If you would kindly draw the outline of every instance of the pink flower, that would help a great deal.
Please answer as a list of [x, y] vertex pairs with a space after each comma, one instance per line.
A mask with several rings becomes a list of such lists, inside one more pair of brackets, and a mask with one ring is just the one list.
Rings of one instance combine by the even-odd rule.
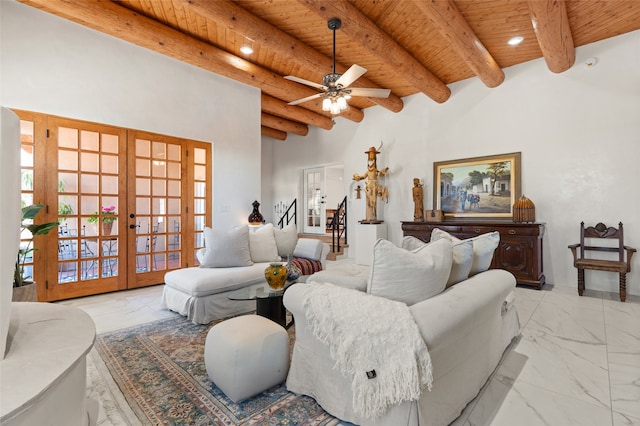
[[112, 205], [108, 207], [103, 206], [102, 208], [102, 212], [105, 213], [114, 213], [116, 208], [114, 205]]

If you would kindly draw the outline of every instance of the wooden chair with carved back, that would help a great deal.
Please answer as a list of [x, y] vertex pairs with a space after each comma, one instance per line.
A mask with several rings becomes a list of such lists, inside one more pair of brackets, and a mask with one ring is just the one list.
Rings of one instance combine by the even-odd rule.
[[[623, 303], [626, 299], [626, 274], [630, 272], [631, 259], [636, 249], [624, 245], [623, 230], [623, 225], [620, 221], [618, 228], [612, 227], [607, 227], [604, 223], [599, 223], [594, 226], [585, 227], [583, 222], [581, 222], [580, 235], [580, 243], [568, 246], [572, 252], [574, 260], [574, 267], [576, 267], [578, 272], [578, 292], [581, 297], [585, 288], [584, 269], [614, 272], [619, 273], [620, 299]], [[601, 252], [618, 253], [618, 260], [611, 259], [591, 258]], [[617, 245], [602, 243], [602, 245], [586, 245], [589, 244], [597, 244], [598, 239], [613, 239], [618, 240]], [[590, 257], [585, 257], [585, 252], [590, 252]]]

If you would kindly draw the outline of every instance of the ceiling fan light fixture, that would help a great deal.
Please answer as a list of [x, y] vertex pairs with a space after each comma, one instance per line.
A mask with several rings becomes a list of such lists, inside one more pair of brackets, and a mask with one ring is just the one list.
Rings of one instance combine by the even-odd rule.
[[346, 99], [342, 96], [339, 96], [337, 100], [337, 103], [341, 111], [346, 110], [348, 106]]
[[331, 109], [331, 105], [332, 103], [330, 98], [329, 97], [325, 97], [322, 102], [322, 110], [325, 111], [330, 111]]
[[332, 114], [336, 115], [340, 113], [341, 110], [340, 107], [337, 102], [332, 102], [331, 105], [330, 110], [331, 114]]

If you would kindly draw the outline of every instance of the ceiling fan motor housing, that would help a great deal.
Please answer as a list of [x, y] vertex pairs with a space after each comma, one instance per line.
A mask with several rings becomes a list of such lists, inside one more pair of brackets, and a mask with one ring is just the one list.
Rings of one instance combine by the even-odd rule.
[[335, 83], [342, 75], [343, 74], [335, 73], [330, 73], [323, 76], [323, 85], [329, 88], [332, 88], [336, 86]]

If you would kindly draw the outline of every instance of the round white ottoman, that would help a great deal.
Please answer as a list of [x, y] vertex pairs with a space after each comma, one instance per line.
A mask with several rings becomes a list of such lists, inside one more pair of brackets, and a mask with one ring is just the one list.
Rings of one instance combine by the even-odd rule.
[[213, 326], [207, 335], [204, 352], [205, 367], [209, 377], [232, 401], [238, 402], [258, 394], [266, 389], [284, 382], [288, 371], [289, 363], [289, 338], [287, 332], [282, 326], [264, 317], [256, 315], [245, 315], [229, 319]]

